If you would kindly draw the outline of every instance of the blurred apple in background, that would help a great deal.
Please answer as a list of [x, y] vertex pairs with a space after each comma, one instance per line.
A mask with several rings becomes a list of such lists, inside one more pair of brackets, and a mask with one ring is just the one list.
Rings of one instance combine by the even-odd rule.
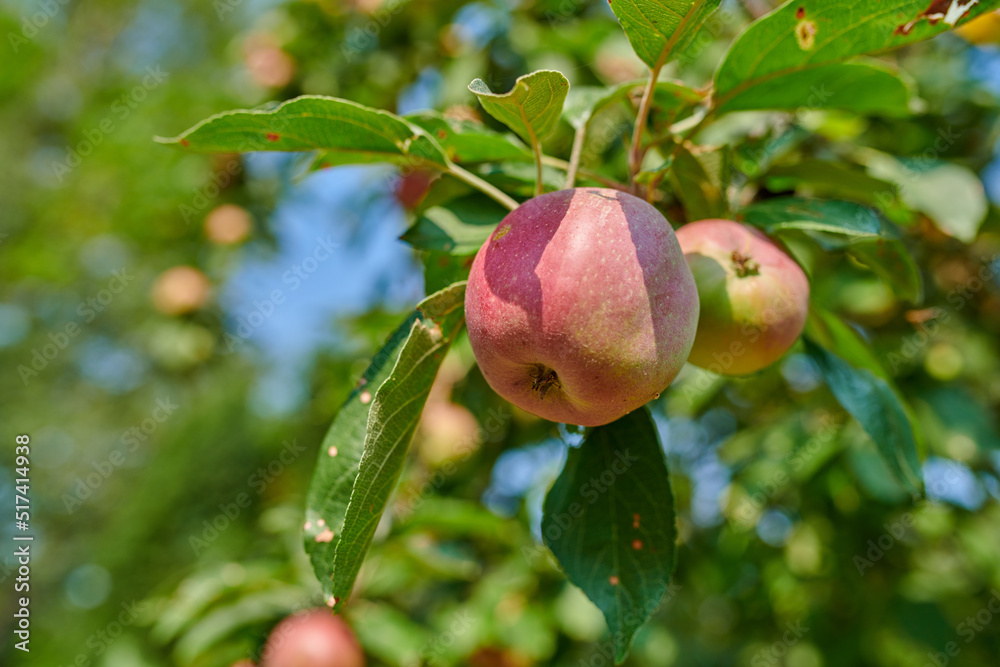
[[365, 657], [353, 632], [342, 618], [325, 609], [316, 609], [287, 617], [276, 626], [267, 640], [262, 656], [261, 667], [365, 667]]
[[203, 306], [208, 300], [210, 292], [210, 284], [208, 279], [201, 271], [189, 266], [179, 266], [170, 269], [161, 274], [156, 280], [152, 289], [151, 296], [155, 308], [166, 315], [178, 315], [194, 311]]
[[248, 211], [239, 206], [231, 204], [224, 204], [212, 210], [206, 217], [204, 225], [207, 238], [214, 243], [222, 245], [228, 245], [240, 243], [248, 237], [252, 228], [252, 218]]

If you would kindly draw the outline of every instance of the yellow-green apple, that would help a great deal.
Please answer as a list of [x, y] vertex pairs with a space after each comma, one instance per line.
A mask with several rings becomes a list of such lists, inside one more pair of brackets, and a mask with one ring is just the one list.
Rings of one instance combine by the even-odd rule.
[[261, 667], [365, 667], [365, 657], [353, 632], [344, 620], [327, 609], [314, 609], [301, 613], [294, 614], [284, 619], [274, 629], [267, 640], [262, 656]]
[[748, 374], [770, 365], [787, 352], [802, 332], [808, 312], [809, 284], [806, 276], [798, 264], [758, 230], [727, 220], [712, 219], [690, 223], [677, 230], [677, 236], [697, 284], [701, 307], [696, 337], [688, 362], [721, 374], [736, 375]]
[[613, 189], [577, 188], [542, 195], [528, 201], [506, 216], [475, 256], [466, 293], [466, 314], [470, 341], [483, 375], [496, 392], [518, 407], [552, 421], [591, 426], [609, 423], [657, 397], [682, 368], [695, 336], [699, 307], [695, 283], [670, 224], [653, 206], [636, 197]]

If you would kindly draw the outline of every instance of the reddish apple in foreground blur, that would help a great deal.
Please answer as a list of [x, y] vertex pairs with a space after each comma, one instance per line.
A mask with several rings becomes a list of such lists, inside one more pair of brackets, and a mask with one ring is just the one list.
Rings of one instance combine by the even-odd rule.
[[295, 614], [286, 618], [275, 627], [268, 639], [262, 656], [261, 667], [365, 667], [365, 659], [360, 646], [353, 632], [343, 620], [326, 609], [316, 609], [303, 613]]
[[552, 421], [591, 426], [609, 423], [656, 397], [674, 378], [684, 364], [694, 338], [699, 310], [696, 286], [671, 226], [655, 208], [639, 198], [611, 189], [577, 188], [542, 195], [528, 201], [507, 216], [476, 254], [466, 293], [466, 315], [470, 341], [481, 370], [492, 388], [516, 406]]
[[795, 342], [803, 330], [808, 312], [809, 284], [806, 276], [798, 264], [757, 230], [729, 220], [705, 220], [684, 225], [676, 233], [697, 284], [701, 305], [697, 334], [688, 361], [697, 366], [725, 375], [742, 375], [762, 369], [779, 359]]

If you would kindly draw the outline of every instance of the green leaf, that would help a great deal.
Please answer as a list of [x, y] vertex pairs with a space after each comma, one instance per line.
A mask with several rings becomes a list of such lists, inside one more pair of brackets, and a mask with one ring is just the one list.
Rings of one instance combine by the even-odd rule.
[[304, 96], [289, 101], [269, 110], [239, 110], [222, 113], [208, 118], [176, 137], [168, 139], [156, 138], [159, 142], [201, 152], [301, 151], [326, 150], [325, 164], [348, 164], [386, 162], [416, 166], [424, 164], [447, 168], [448, 160], [444, 152], [425, 131], [393, 114], [337, 98], [317, 96]]
[[633, 89], [633, 84], [622, 85], [612, 88], [593, 86], [574, 86], [568, 93], [562, 114], [562, 118], [572, 127], [577, 130], [588, 126], [592, 119], [601, 111], [616, 102], [627, 99], [629, 91]]
[[888, 181], [874, 177], [862, 170], [841, 163], [812, 158], [807, 158], [791, 164], [774, 165], [766, 172], [765, 179], [768, 188], [773, 191], [790, 190], [800, 186], [806, 187], [812, 194], [851, 200], [867, 204], [877, 204], [884, 209], [898, 205], [895, 187]]
[[709, 175], [704, 165], [686, 147], [681, 147], [676, 150], [670, 175], [672, 188], [684, 206], [689, 221], [721, 217], [725, 215], [727, 207], [723, 191]]
[[788, 229], [822, 232], [858, 237], [879, 237], [884, 235], [882, 221], [874, 210], [851, 202], [790, 197], [766, 200], [749, 205], [741, 211], [742, 219], [749, 224], [759, 227], [770, 233], [778, 232]]
[[428, 297], [392, 336], [376, 357], [336, 418], [323, 443], [307, 502], [305, 546], [326, 597], [332, 597], [337, 609], [346, 603], [385, 506], [401, 471], [408, 447], [433, 380], [448, 348], [463, 324], [464, 284], [457, 284]]
[[923, 283], [920, 271], [914, 259], [903, 242], [899, 240], [878, 238], [859, 238], [847, 246], [846, 250], [849, 255], [871, 270], [890, 286], [897, 295], [913, 304], [919, 304], [923, 299]]
[[988, 212], [988, 205], [983, 184], [974, 172], [963, 166], [939, 160], [913, 160], [901, 159], [870, 149], [866, 149], [861, 152], [861, 158], [872, 176], [889, 181], [896, 184], [904, 204], [929, 216], [941, 231], [966, 243], [973, 242]]
[[[751, 24], [732, 45], [715, 76], [715, 94], [718, 105], [723, 108], [731, 100], [769, 82], [799, 72], [817, 69], [861, 55], [883, 51], [928, 38], [1000, 6], [999, 0], [954, 0], [930, 3], [926, 0], [791, 0], [774, 11]], [[941, 5], [946, 6], [939, 17], [936, 12]]]
[[509, 211], [490, 199], [477, 195], [473, 195], [427, 209], [400, 238], [417, 249], [443, 251], [458, 255], [475, 254]]
[[818, 109], [837, 109], [864, 114], [878, 114], [896, 117], [907, 116], [910, 112], [911, 85], [899, 76], [898, 72], [883, 63], [867, 62], [833, 63], [809, 69], [794, 71], [775, 78], [765, 79], [755, 86], [743, 88], [720, 97], [717, 110], [720, 114], [737, 111], [773, 109], [788, 110], [801, 108]]
[[453, 162], [464, 164], [507, 161], [530, 161], [532, 157], [531, 152], [513, 137], [495, 132], [478, 123], [467, 121], [457, 121], [446, 119], [433, 112], [422, 112], [405, 116], [404, 120], [420, 127], [436, 140]]
[[805, 330], [805, 335], [820, 345], [853, 365], [869, 370], [875, 375], [891, 384], [891, 378], [878, 358], [857, 331], [835, 314], [811, 302]]
[[610, 4], [635, 52], [652, 70], [659, 68], [688, 47], [705, 21], [721, 5], [721, 0], [614, 0]]
[[668, 591], [675, 560], [676, 522], [667, 464], [651, 417], [646, 408], [641, 408], [611, 424], [591, 429], [580, 447], [569, 451], [565, 467], [546, 497], [542, 523], [543, 536], [571, 582], [578, 586], [604, 613], [615, 647], [616, 664], [624, 660], [636, 631], [648, 620]]
[[824, 377], [832, 393], [844, 409], [853, 416], [872, 439], [897, 480], [913, 495], [919, 494], [922, 483], [922, 473], [918, 459], [914, 434], [904, 405], [888, 383], [867, 369], [854, 366], [805, 337], [806, 350]]
[[534, 145], [550, 133], [558, 123], [569, 88], [569, 82], [559, 71], [541, 70], [518, 78], [512, 90], [505, 94], [494, 94], [481, 79], [473, 80], [468, 89], [478, 97], [483, 107], [489, 114], [509, 127], [520, 137], [530, 145]]
[[454, 283], [464, 281], [468, 279], [475, 254], [461, 256], [442, 251], [431, 251], [423, 252], [421, 260], [424, 267], [424, 273], [425, 293], [432, 294], [437, 291], [444, 289]]

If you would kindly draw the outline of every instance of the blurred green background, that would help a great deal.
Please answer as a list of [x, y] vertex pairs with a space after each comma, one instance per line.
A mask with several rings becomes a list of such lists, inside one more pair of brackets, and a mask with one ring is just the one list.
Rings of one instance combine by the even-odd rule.
[[[603, 0], [399, 0], [1, 1], [0, 14], [0, 422], [4, 427], [0, 506], [14, 505], [14, 434], [30, 433], [33, 544], [31, 654], [13, 649], [13, 523], [2, 523], [2, 664], [133, 666], [216, 666], [256, 657], [269, 630], [288, 612], [322, 603], [300, 544], [304, 498], [323, 432], [381, 342], [424, 291], [424, 261], [398, 239], [409, 223], [389, 167], [339, 168], [308, 175], [301, 155], [191, 156], [153, 144], [153, 135], [172, 136], [213, 113], [308, 94], [333, 95], [402, 113], [432, 107], [462, 118], [478, 114], [467, 83], [478, 76], [500, 91], [531, 69], [558, 68], [575, 84], [617, 84], [645, 74]], [[888, 56], [914, 78], [924, 109], [914, 118], [891, 120], [836, 113], [734, 114], [707, 133], [761, 159], [749, 176], [759, 193], [843, 194], [895, 214], [922, 269], [928, 295], [921, 310], [902, 302], [876, 277], [845, 258], [810, 256], [816, 301], [855, 322], [909, 398], [919, 426], [929, 500], [914, 503], [895, 484], [859, 427], [834, 404], [816, 371], [798, 351], [753, 378], [726, 381], [689, 370], [653, 407], [672, 469], [681, 529], [676, 588], [637, 640], [629, 665], [903, 666], [1000, 664], [1000, 579], [1000, 345], [1000, 254], [998, 128], [1000, 29], [989, 16], [963, 37], [948, 34]], [[513, 409], [489, 391], [464, 341], [450, 355], [432, 395], [408, 465], [347, 613], [373, 665], [610, 665], [601, 615], [561, 574], [537, 539], [541, 500], [575, 434]], [[983, 180], [962, 195], [948, 179], [920, 183], [924, 211], [989, 204], [986, 220], [971, 245], [944, 236], [922, 217], [895, 210], [896, 192], [869, 174], [817, 175], [804, 164], [848, 154], [862, 145], [901, 156], [945, 158]], [[708, 81], [732, 36], [767, 4], [725, 2], [705, 41], [667, 74], [701, 86]], [[595, 171], [621, 152], [622, 119], [609, 119], [586, 160]], [[787, 151], [769, 142], [793, 123], [810, 133]], [[549, 152], [565, 158], [572, 135], [565, 126], [549, 141]]]

